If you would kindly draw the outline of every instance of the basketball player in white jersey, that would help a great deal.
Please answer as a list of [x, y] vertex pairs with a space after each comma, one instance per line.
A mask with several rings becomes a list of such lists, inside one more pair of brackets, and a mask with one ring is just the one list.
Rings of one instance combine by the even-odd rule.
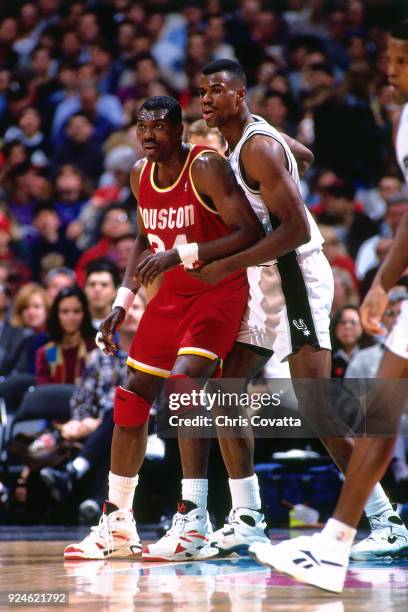
[[[257, 544], [251, 545], [250, 552], [258, 561], [293, 576], [299, 580], [335, 592], [341, 592], [343, 588], [351, 547], [364, 506], [374, 486], [384, 474], [391, 458], [396, 436], [389, 433], [389, 437], [357, 438], [348, 466], [345, 480], [335, 512], [321, 533], [282, 542], [276, 546]], [[382, 334], [380, 322], [388, 302], [387, 293], [397, 282], [408, 266], [408, 215], [404, 215], [390, 252], [381, 266], [361, 307], [362, 324], [368, 332], [374, 334]], [[395, 101], [403, 105], [397, 122], [395, 136], [396, 154], [407, 183], [408, 181], [408, 20], [392, 31], [388, 44], [389, 80], [394, 90]], [[400, 379], [408, 377], [408, 305], [404, 305], [392, 331], [385, 344], [386, 349], [377, 374], [378, 379]], [[390, 556], [394, 556], [392, 548], [396, 541], [400, 540], [399, 550], [395, 550], [395, 556], [408, 555], [408, 538], [399, 525], [395, 525], [395, 531], [383, 520], [384, 528], [355, 547], [353, 557], [366, 559], [373, 550], [389, 549]], [[397, 424], [406, 394], [402, 387], [402, 400], [391, 404]]]
[[[321, 249], [323, 238], [301, 199], [296, 161], [288, 145], [296, 152], [301, 145], [281, 134], [261, 118], [251, 114], [245, 102], [245, 75], [238, 63], [227, 60], [220, 60], [205, 66], [200, 83], [203, 115], [210, 127], [218, 127], [229, 144], [229, 158], [238, 181], [266, 230], [267, 236], [253, 247], [237, 256], [217, 261], [201, 270], [200, 277], [213, 283], [233, 269], [247, 266], [250, 286], [250, 299], [237, 341], [224, 366], [224, 378], [250, 379], [273, 353], [282, 361], [288, 359], [292, 379], [329, 379], [331, 359], [329, 333], [329, 316], [333, 292], [333, 281], [330, 267]], [[220, 437], [220, 446], [228, 472], [233, 507], [228, 525], [214, 534], [213, 540], [223, 554], [246, 549], [251, 542], [261, 539], [261, 529], [264, 525], [258, 483], [253, 467], [253, 438], [249, 435], [243, 438]], [[320, 429], [323, 441], [339, 467], [345, 471], [352, 449], [352, 441], [344, 437], [344, 431], [329, 413], [321, 398], [302, 396], [301, 408], [312, 424], [319, 418], [325, 423]], [[367, 504], [366, 511], [369, 517], [386, 511], [401, 525], [381, 487], [377, 485]], [[191, 452], [191, 445], [198, 443], [184, 438], [180, 445], [182, 452]]]

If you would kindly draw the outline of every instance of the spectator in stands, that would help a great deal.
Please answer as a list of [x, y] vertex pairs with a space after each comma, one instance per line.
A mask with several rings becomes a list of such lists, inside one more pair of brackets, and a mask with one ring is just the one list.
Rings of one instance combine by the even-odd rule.
[[290, 121], [289, 116], [290, 107], [288, 97], [278, 92], [272, 91], [268, 91], [265, 96], [262, 107], [261, 113], [264, 118], [279, 131], [284, 132], [293, 137], [296, 137], [296, 126]]
[[24, 327], [29, 329], [36, 333], [44, 332], [46, 325], [50, 304], [48, 295], [43, 287], [35, 283], [28, 283], [21, 288], [16, 295], [13, 302], [10, 321], [12, 325], [19, 327]]
[[25, 348], [29, 336], [31, 332], [28, 328], [13, 325], [9, 322], [8, 318], [11, 302], [11, 293], [9, 287], [0, 283], [0, 377], [8, 377], [15, 369]]
[[385, 220], [387, 226], [385, 232], [378, 232], [373, 236], [362, 243], [356, 255], [356, 271], [358, 278], [362, 279], [370, 269], [378, 267], [381, 264], [376, 251], [378, 245], [382, 238], [386, 237], [393, 238], [395, 235], [404, 213], [408, 211], [408, 194], [400, 193], [389, 198], [387, 202], [387, 210]]
[[30, 276], [30, 271], [25, 264], [24, 259], [26, 253], [24, 246], [20, 240], [13, 240], [11, 219], [0, 211], [0, 262], [8, 266], [9, 273], [13, 273], [19, 275], [22, 281], [27, 281]]
[[102, 144], [103, 140], [97, 137], [92, 123], [84, 112], [79, 112], [72, 115], [68, 121], [65, 130], [65, 136], [57, 147], [53, 158], [54, 166], [57, 170], [60, 166], [67, 164], [78, 166], [85, 174], [87, 178], [96, 184], [103, 169], [103, 161]]
[[18, 24], [18, 31], [16, 39], [13, 44], [13, 50], [18, 54], [20, 66], [23, 67], [27, 65], [31, 53], [34, 49], [39, 39], [41, 32], [41, 28], [39, 22], [39, 15], [37, 6], [33, 3], [27, 2], [21, 6], [19, 13]]
[[92, 261], [86, 266], [86, 280], [84, 290], [87, 298], [93, 326], [97, 331], [101, 322], [111, 311], [112, 304], [116, 296], [117, 289], [121, 280], [118, 270], [114, 263], [109, 259], [100, 258]]
[[9, 127], [4, 136], [5, 142], [18, 141], [23, 144], [32, 163], [40, 166], [47, 165], [48, 147], [45, 137], [41, 130], [41, 118], [38, 110], [34, 107], [29, 107], [23, 110], [19, 118], [18, 125]]
[[[76, 220], [89, 196], [89, 187], [83, 172], [74, 165], [67, 164], [60, 167], [55, 178], [55, 202], [54, 207], [64, 228], [71, 223]], [[67, 238], [71, 238], [68, 233]]]
[[358, 290], [359, 286], [355, 271], [355, 263], [348, 253], [346, 248], [340, 239], [334, 227], [322, 224], [318, 226], [324, 240], [323, 246], [323, 250], [332, 268], [341, 268], [347, 271], [352, 276], [354, 284], [356, 290]]
[[332, 314], [337, 312], [347, 304], [351, 304], [354, 306], [358, 306], [360, 302], [359, 296], [352, 274], [345, 269], [336, 266], [332, 268], [334, 281], [334, 294], [331, 312]]
[[118, 334], [118, 343], [119, 349], [115, 355], [107, 356], [98, 349], [92, 352], [80, 381], [75, 390], [70, 403], [72, 419], [60, 426], [60, 431], [63, 438], [72, 441], [83, 441], [84, 445], [78, 456], [62, 470], [47, 468], [41, 469], [41, 477], [48, 487], [54, 500], [63, 503], [83, 479], [87, 481], [86, 497], [93, 499], [98, 511], [106, 495], [106, 477], [110, 454], [110, 447], [113, 429], [113, 398], [116, 386], [123, 384], [126, 378], [126, 358], [131, 342], [144, 310], [145, 305], [142, 296], [138, 294]]
[[113, 60], [113, 53], [111, 48], [104, 41], [95, 41], [90, 48], [90, 63], [93, 68], [99, 91], [104, 94], [114, 94], [117, 88], [119, 77], [118, 70]]
[[96, 258], [109, 256], [110, 251], [114, 245], [114, 241], [120, 236], [124, 234], [131, 233], [133, 229], [128, 213], [123, 207], [114, 204], [105, 208], [102, 212], [100, 219], [99, 229], [98, 233], [100, 237], [96, 244], [85, 251], [79, 260], [75, 269], [77, 275], [78, 283], [83, 286], [85, 279], [85, 272], [87, 264]]
[[371, 219], [357, 208], [354, 200], [355, 190], [351, 183], [340, 181], [335, 184], [326, 188], [326, 193], [324, 211], [316, 215], [318, 222], [336, 227], [336, 230], [340, 238], [345, 245], [349, 254], [354, 258], [364, 240], [376, 234], [379, 228], [378, 224]]
[[332, 378], [343, 378], [348, 364], [362, 348], [372, 345], [375, 342], [367, 336], [363, 330], [361, 323], [358, 307], [354, 305], [348, 304], [335, 313], [330, 326], [332, 346]]
[[94, 347], [94, 340], [95, 332], [92, 325], [86, 297], [80, 288], [75, 286], [65, 288], [58, 294], [51, 307], [47, 328], [51, 341], [38, 349], [35, 363], [37, 384], [64, 383], [77, 383], [82, 374], [89, 354]]
[[117, 267], [119, 272], [120, 278], [123, 278], [126, 268], [127, 263], [131, 254], [134, 243], [135, 238], [133, 233], [126, 233], [119, 236], [115, 241], [110, 253], [110, 257]]
[[108, 94], [99, 94], [98, 90], [94, 82], [88, 80], [84, 80], [78, 84], [78, 94], [63, 101], [58, 107], [55, 114], [53, 125], [53, 138], [57, 141], [67, 120], [74, 114], [81, 112], [85, 114], [92, 123], [94, 127], [95, 136], [100, 140], [104, 140], [116, 129], [120, 128], [124, 122], [123, 110], [119, 99], [115, 96]]
[[51, 270], [47, 275], [45, 279], [44, 285], [50, 299], [50, 302], [53, 303], [56, 297], [61, 290], [67, 287], [71, 287], [76, 284], [76, 278], [75, 273], [73, 270], [66, 267], [58, 267]]
[[207, 18], [206, 25], [204, 30], [205, 40], [210, 52], [211, 60], [226, 59], [230, 59], [236, 61], [236, 57], [234, 48], [226, 42], [226, 32], [223, 14], [210, 14]]
[[226, 144], [224, 138], [217, 128], [209, 128], [204, 120], [200, 119], [190, 124], [187, 129], [186, 134], [186, 141], [194, 145], [202, 145], [207, 146], [215, 150], [222, 155], [225, 155]]
[[39, 201], [45, 201], [50, 199], [52, 192], [52, 186], [49, 180], [43, 176], [41, 172], [26, 161], [12, 169], [9, 173], [7, 188], [7, 193], [9, 209], [13, 216], [20, 226], [23, 237], [28, 237], [36, 235], [33, 229], [34, 210]]
[[63, 264], [70, 268], [74, 268], [80, 254], [74, 242], [66, 238], [61, 228], [61, 223], [57, 213], [51, 203], [40, 203], [36, 208], [33, 217], [33, 223], [38, 233], [38, 237], [33, 242], [30, 247], [30, 262], [34, 280], [41, 280], [42, 258], [51, 253], [59, 253], [63, 258]]

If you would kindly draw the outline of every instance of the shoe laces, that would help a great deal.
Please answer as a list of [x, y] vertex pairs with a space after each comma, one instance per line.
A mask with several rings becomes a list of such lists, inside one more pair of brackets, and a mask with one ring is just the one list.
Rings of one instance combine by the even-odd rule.
[[238, 526], [239, 522], [237, 518], [237, 514], [235, 509], [233, 508], [230, 512], [228, 518], [228, 522], [224, 524], [223, 528], [222, 529], [223, 535], [230, 535], [235, 533], [235, 530], [234, 525]]
[[184, 531], [187, 520], [187, 516], [177, 512], [173, 518], [172, 525], [165, 535], [165, 537], [172, 536], [177, 536], [181, 535]]
[[91, 527], [91, 532], [88, 537], [89, 538], [95, 541], [100, 541], [105, 545], [107, 545], [108, 549], [113, 550], [114, 546], [114, 538], [111, 525], [111, 521], [109, 519], [109, 515], [105, 514], [102, 514], [99, 521], [98, 525]]

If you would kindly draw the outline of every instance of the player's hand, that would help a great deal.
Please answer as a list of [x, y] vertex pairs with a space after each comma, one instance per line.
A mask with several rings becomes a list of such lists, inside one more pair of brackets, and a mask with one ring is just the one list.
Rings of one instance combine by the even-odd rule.
[[216, 284], [223, 278], [229, 274], [225, 267], [223, 260], [218, 260], [208, 264], [204, 266], [198, 270], [187, 270], [189, 274], [198, 279], [206, 283], [211, 285]]
[[99, 348], [107, 355], [113, 355], [117, 352], [118, 348], [117, 344], [113, 340], [116, 331], [119, 330], [126, 316], [126, 313], [124, 308], [117, 306], [113, 310], [102, 322], [100, 325], [98, 335], [97, 334]]
[[388, 298], [387, 294], [383, 288], [379, 286], [373, 286], [369, 291], [364, 299], [360, 309], [361, 322], [364, 329], [367, 333], [374, 335], [385, 335], [386, 332], [381, 323], [382, 317], [388, 305]]
[[180, 258], [177, 249], [171, 249], [173, 250], [164, 251], [148, 255], [141, 261], [137, 265], [134, 275], [134, 279], [146, 286], [150, 283], [160, 274], [179, 265], [180, 263]]

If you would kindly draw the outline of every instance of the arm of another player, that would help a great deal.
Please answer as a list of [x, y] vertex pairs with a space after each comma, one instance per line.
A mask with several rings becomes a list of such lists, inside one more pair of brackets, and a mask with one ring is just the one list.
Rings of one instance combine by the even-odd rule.
[[[136, 294], [140, 287], [140, 282], [133, 277], [137, 264], [150, 253], [149, 244], [141, 217], [138, 211], [137, 218], [137, 236], [128, 260], [121, 287], [119, 289], [117, 297], [113, 305], [111, 313], [104, 319], [100, 325], [97, 337], [97, 342], [99, 346], [104, 346], [103, 350], [107, 354], [114, 354], [117, 350], [117, 346], [113, 339], [115, 333], [120, 327], [125, 319], [127, 310], [130, 306]], [[143, 160], [140, 160], [131, 171], [130, 182], [133, 193], [137, 199], [140, 174], [143, 164]]]
[[396, 235], [390, 250], [375, 277], [369, 291], [364, 299], [360, 309], [361, 320], [364, 328], [368, 333], [376, 335], [385, 333], [381, 325], [381, 319], [388, 303], [388, 298], [387, 293], [398, 281], [408, 267], [408, 213], [406, 213], [402, 219]]
[[305, 146], [297, 140], [291, 137], [284, 133], [281, 133], [281, 135], [284, 139], [288, 145], [292, 152], [295, 158], [298, 165], [299, 174], [302, 176], [314, 161], [314, 155], [310, 149]]
[[[260, 193], [263, 200], [271, 214], [280, 220], [280, 224], [274, 231], [246, 250], [217, 262], [217, 277], [222, 267], [224, 275], [231, 273], [240, 268], [262, 264], [282, 256], [310, 240], [310, 228], [299, 190], [286, 168], [284, 155], [282, 147], [279, 143], [271, 138], [262, 136], [255, 136], [244, 147], [241, 154], [241, 158], [247, 176], [260, 184]], [[213, 283], [212, 273], [209, 266], [203, 270], [203, 279]]]

